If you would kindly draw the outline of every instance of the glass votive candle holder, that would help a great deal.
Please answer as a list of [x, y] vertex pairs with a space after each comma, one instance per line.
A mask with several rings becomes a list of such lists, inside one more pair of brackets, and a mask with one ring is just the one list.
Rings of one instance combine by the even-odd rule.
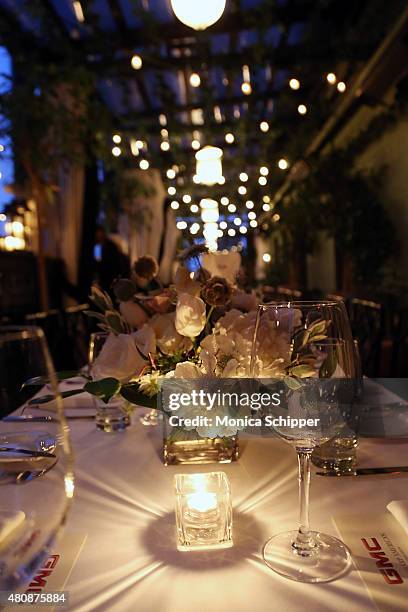
[[176, 515], [177, 549], [181, 551], [214, 549], [227, 548], [233, 546], [232, 533], [232, 509], [230, 485], [226, 474], [222, 472], [210, 472], [212, 473], [189, 474], [175, 474]]

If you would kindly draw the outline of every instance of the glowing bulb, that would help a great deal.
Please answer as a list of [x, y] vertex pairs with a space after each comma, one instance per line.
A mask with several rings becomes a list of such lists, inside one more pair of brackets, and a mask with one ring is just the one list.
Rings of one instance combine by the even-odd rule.
[[239, 177], [240, 181], [245, 182], [247, 182], [249, 178], [247, 173], [243, 172], [241, 173], [240, 173]]
[[248, 213], [248, 217], [251, 221], [252, 220], [256, 219], [256, 213], [252, 211]]
[[286, 170], [288, 167], [288, 162], [285, 158], [281, 158], [278, 162], [278, 167], [282, 170]]
[[193, 213], [197, 213], [199, 210], [199, 209], [198, 205], [194, 204], [193, 203], [190, 207], [190, 211]]
[[169, 138], [168, 137], [169, 134], [167, 129], [163, 128], [162, 130], [161, 128], [161, 135], [163, 139]]
[[200, 229], [200, 225], [197, 223], [193, 223], [190, 228], [190, 233], [194, 235], [197, 234]]
[[253, 201], [247, 201], [246, 204], [246, 208], [251, 209], [255, 208], [254, 207], [254, 205]]
[[228, 222], [222, 221], [219, 225], [221, 229], [224, 229], [222, 230], [226, 229], [228, 224], [226, 223]]
[[263, 176], [268, 176], [269, 172], [268, 168], [264, 166], [263, 165], [260, 169], [260, 174]]
[[174, 13], [181, 22], [191, 28], [197, 30], [204, 30], [219, 20], [225, 10], [226, 0], [208, 0], [204, 2], [191, 2], [191, 0], [171, 0], [171, 5]]
[[335, 74], [331, 72], [327, 74], [326, 79], [327, 80], [329, 84], [333, 85], [337, 82], [337, 78]]
[[192, 148], [195, 150], [196, 150], [200, 149], [201, 145], [200, 141], [196, 139], [194, 139], [191, 143]]
[[142, 60], [141, 56], [137, 54], [136, 54], [132, 56], [131, 61], [131, 65], [133, 69], [138, 70], [142, 68], [143, 61]]
[[120, 156], [121, 155], [121, 151], [120, 147], [116, 146], [112, 148], [112, 154], [116, 157]]
[[270, 203], [271, 199], [270, 196], [266, 195], [264, 196], [263, 197], [263, 202], [268, 203]]
[[269, 263], [271, 260], [271, 255], [268, 253], [264, 253], [262, 257], [263, 261], [267, 263]]
[[251, 82], [243, 82], [241, 86], [241, 89], [244, 95], [250, 95], [252, 92], [252, 87], [250, 83]]
[[264, 186], [267, 184], [267, 180], [266, 177], [262, 176], [260, 177], [259, 177], [258, 181], [259, 185]]
[[272, 216], [272, 220], [275, 222], [278, 222], [280, 219], [280, 215], [276, 213]]
[[196, 73], [191, 73], [189, 81], [190, 81], [190, 85], [195, 88], [199, 87], [201, 83], [201, 79], [199, 75]]
[[262, 121], [260, 124], [260, 130], [265, 133], [268, 132], [269, 128], [269, 123], [265, 121]]
[[179, 202], [177, 201], [172, 201], [171, 203], [171, 207], [174, 211], [175, 210], [179, 209]]
[[238, 217], [234, 218], [234, 221], [233, 221], [235, 225], [240, 226], [242, 222], [242, 220]]
[[222, 205], [227, 206], [229, 204], [229, 200], [227, 196], [226, 198], [225, 196], [221, 198], [221, 203]]
[[193, 176], [193, 181], [195, 184], [199, 184], [200, 183], [200, 179], [198, 175], [196, 174], [194, 175]]
[[241, 185], [238, 189], [238, 193], [241, 195], [245, 195], [247, 192], [247, 188], [245, 186]]
[[263, 207], [263, 210], [267, 212], [270, 211], [270, 205], [266, 203], [264, 203], [262, 209]]
[[292, 90], [298, 90], [300, 87], [300, 81], [296, 78], [291, 78], [289, 82], [289, 85]]
[[227, 133], [225, 136], [225, 141], [229, 144], [230, 144], [234, 143], [235, 139], [234, 135], [231, 133]]
[[4, 145], [0, 144], [0, 152], [3, 152], [5, 149]]
[[120, 144], [122, 140], [121, 136], [118, 134], [114, 134], [116, 135], [113, 135], [112, 139], [115, 144]]
[[176, 188], [172, 186], [170, 186], [167, 190], [169, 195], [172, 196], [176, 194]]
[[307, 109], [306, 105], [302, 104], [300, 104], [297, 109], [299, 114], [304, 115], [307, 113]]
[[143, 141], [139, 140], [137, 140], [135, 144], [138, 149], [143, 149], [144, 145]]
[[187, 227], [187, 223], [184, 221], [178, 221], [176, 225], [177, 229], [182, 230], [186, 229]]
[[250, 226], [254, 228], [257, 227], [258, 224], [256, 220], [251, 220], [250, 222]]
[[241, 228], [240, 226], [239, 230], [241, 234], [245, 234], [247, 233], [247, 229], [246, 227], [241, 225]]
[[232, 237], [236, 235], [236, 233], [235, 229], [231, 228], [229, 229], [228, 230], [228, 235]]
[[223, 176], [221, 176], [218, 181], [218, 184], [221, 185], [225, 184], [225, 177]]
[[168, 141], [162, 141], [160, 145], [161, 150], [164, 151], [168, 151], [170, 149], [170, 145]]
[[186, 194], [182, 197], [184, 203], [188, 204], [190, 203], [192, 198], [191, 197], [190, 195]]
[[337, 85], [337, 90], [342, 93], [346, 90], [346, 84], [342, 81], [340, 81]]
[[236, 206], [233, 204], [229, 204], [228, 207], [228, 211], [232, 213], [236, 212]]
[[176, 172], [172, 169], [168, 169], [166, 173], [168, 179], [174, 179], [176, 175]]
[[142, 170], [146, 170], [148, 169], [150, 164], [149, 163], [147, 160], [144, 159], [140, 161], [139, 166]]

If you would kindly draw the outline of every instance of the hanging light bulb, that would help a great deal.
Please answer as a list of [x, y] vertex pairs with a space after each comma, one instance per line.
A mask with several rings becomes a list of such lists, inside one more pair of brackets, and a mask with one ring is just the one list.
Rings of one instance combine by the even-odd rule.
[[307, 113], [307, 109], [306, 105], [302, 104], [300, 104], [297, 109], [299, 114], [304, 115]]
[[140, 70], [142, 68], [143, 62], [141, 56], [137, 54], [134, 54], [131, 59], [131, 64], [132, 68], [136, 70]]
[[228, 225], [227, 222], [223, 221], [219, 224], [219, 227], [223, 230], [225, 230], [226, 229]]
[[191, 143], [192, 148], [195, 150], [196, 150], [200, 149], [201, 145], [200, 141], [196, 139], [194, 139]]
[[238, 189], [238, 193], [241, 195], [245, 195], [247, 192], [247, 188], [245, 186], [241, 185]]
[[226, 0], [205, 0], [205, 2], [193, 2], [190, 0], [171, 0], [171, 4], [173, 11], [178, 19], [184, 24], [196, 30], [204, 30], [218, 21], [221, 17], [225, 9]]
[[172, 186], [167, 189], [168, 193], [170, 196], [174, 196], [175, 195], [177, 190], [176, 189], [176, 188]]
[[262, 121], [260, 124], [260, 130], [265, 133], [269, 131], [269, 123], [265, 121]]
[[197, 234], [200, 229], [200, 225], [196, 222], [192, 224], [190, 228], [190, 233], [194, 235]]
[[233, 221], [236, 226], [240, 226], [242, 222], [241, 218], [237, 217], [233, 219], [235, 220]]
[[236, 212], [236, 206], [233, 204], [229, 204], [228, 207], [228, 211], [232, 213]]
[[235, 139], [234, 135], [231, 133], [227, 133], [225, 136], [225, 141], [229, 144], [230, 144], [234, 143]]
[[270, 203], [271, 199], [270, 196], [266, 195], [264, 196], [263, 197], [263, 202], [266, 203]]
[[262, 209], [266, 212], [270, 211], [270, 205], [268, 203], [264, 203], [262, 208], [264, 208]]
[[269, 173], [269, 171], [267, 167], [266, 166], [262, 166], [260, 169], [260, 174], [263, 176], [267, 176]]
[[252, 220], [250, 221], [250, 225], [252, 228], [256, 228], [258, 224], [256, 220]]
[[331, 72], [326, 75], [326, 80], [327, 80], [329, 84], [333, 85], [337, 82], [337, 78], [335, 74]]
[[241, 182], [247, 182], [249, 178], [248, 174], [244, 172], [242, 172], [241, 174], [240, 172], [239, 178]]
[[278, 165], [279, 169], [284, 170], [286, 170], [288, 167], [288, 162], [285, 158], [281, 158], [278, 162]]
[[252, 220], [256, 219], [256, 213], [252, 211], [248, 213], [248, 217], [251, 221]]
[[289, 82], [289, 85], [292, 90], [298, 90], [300, 87], [300, 81], [296, 78], [291, 78]]
[[264, 186], [267, 184], [267, 180], [266, 177], [262, 176], [258, 179], [258, 181], [259, 185]]
[[223, 152], [219, 147], [207, 146], [196, 153], [196, 170], [197, 182], [206, 185], [211, 186], [221, 182], [223, 178], [222, 169], [222, 158]]
[[174, 179], [176, 175], [175, 171], [172, 169], [168, 169], [166, 173], [168, 179]]
[[221, 204], [225, 206], [227, 206], [229, 204], [229, 200], [228, 197], [224, 196], [221, 199]]
[[251, 82], [248, 82], [244, 81], [241, 86], [242, 93], [245, 95], [250, 95], [252, 92], [252, 87], [250, 83]]
[[161, 150], [164, 151], [169, 151], [170, 147], [170, 145], [168, 141], [162, 141], [160, 145]]
[[188, 204], [190, 203], [192, 198], [191, 197], [189, 194], [187, 194], [183, 195], [183, 199], [182, 197], [184, 203]]
[[246, 203], [246, 208], [249, 209], [253, 209], [254, 207], [254, 202], [249, 200]]
[[228, 230], [228, 235], [232, 237], [236, 235], [236, 230], [232, 228], [231, 228], [229, 229]]
[[113, 142], [116, 144], [120, 144], [122, 140], [121, 136], [118, 134], [114, 134], [112, 138]]
[[346, 85], [343, 81], [339, 81], [337, 85], [337, 90], [342, 93], [346, 90]]
[[268, 253], [264, 253], [262, 257], [262, 258], [265, 263], [269, 263], [271, 260], [271, 255]]
[[184, 221], [178, 221], [176, 225], [177, 229], [182, 230], [186, 229], [187, 227], [187, 223]]
[[242, 234], [246, 234], [247, 232], [247, 227], [246, 227], [242, 225], [241, 225], [239, 229], [240, 233]]
[[177, 201], [172, 201], [171, 203], [171, 207], [174, 211], [175, 210], [179, 209], [179, 202]]
[[191, 86], [195, 88], [197, 88], [199, 87], [201, 83], [201, 79], [198, 73], [192, 73], [190, 76], [189, 81]]
[[199, 207], [195, 204], [192, 204], [190, 207], [190, 211], [193, 213], [197, 213], [199, 211]]
[[116, 146], [115, 145], [112, 149], [112, 153], [115, 157], [119, 157], [121, 155], [121, 151], [120, 147]]
[[205, 198], [200, 201], [201, 213], [201, 218], [204, 223], [217, 223], [219, 218], [218, 202], [211, 199]]

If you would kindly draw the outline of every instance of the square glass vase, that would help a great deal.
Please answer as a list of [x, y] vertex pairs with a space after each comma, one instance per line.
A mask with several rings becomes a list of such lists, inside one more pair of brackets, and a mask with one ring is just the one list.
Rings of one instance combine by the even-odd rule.
[[189, 464], [193, 465], [217, 463], [230, 463], [237, 460], [239, 456], [238, 435], [227, 437], [205, 438], [201, 437], [194, 431], [188, 431], [178, 427], [170, 427], [166, 415], [163, 420], [163, 459], [164, 465], [176, 465]]

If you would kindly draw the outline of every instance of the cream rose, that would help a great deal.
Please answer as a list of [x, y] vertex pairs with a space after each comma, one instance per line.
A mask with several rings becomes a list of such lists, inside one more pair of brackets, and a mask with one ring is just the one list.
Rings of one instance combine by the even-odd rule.
[[206, 307], [204, 302], [200, 298], [192, 296], [186, 293], [182, 293], [179, 297], [176, 310], [175, 326], [178, 333], [186, 337], [192, 338], [198, 336], [204, 328], [206, 321]]
[[118, 379], [122, 384], [128, 382], [132, 377], [139, 376], [147, 362], [141, 356], [136, 346], [134, 335], [124, 334], [115, 335], [111, 333], [106, 340], [99, 355], [92, 366], [92, 377], [97, 380], [104, 378], [110, 377]]
[[170, 355], [182, 350], [189, 350], [192, 346], [191, 341], [178, 333], [175, 327], [175, 312], [160, 315], [156, 315], [150, 320], [149, 324], [153, 329], [156, 336], [156, 343], [160, 350], [165, 354]]

